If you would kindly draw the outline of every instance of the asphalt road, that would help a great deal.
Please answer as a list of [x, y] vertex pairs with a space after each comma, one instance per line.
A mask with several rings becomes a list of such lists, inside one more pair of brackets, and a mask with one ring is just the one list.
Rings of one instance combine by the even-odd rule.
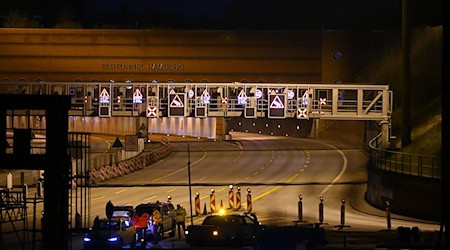
[[[252, 211], [256, 213], [263, 224], [278, 226], [291, 226], [298, 218], [298, 196], [302, 195], [303, 215], [304, 223], [319, 223], [319, 197], [323, 197], [323, 216], [322, 227], [328, 230], [367, 231], [377, 231], [386, 229], [385, 212], [372, 207], [365, 202], [364, 198], [367, 176], [366, 168], [367, 154], [362, 148], [337, 142], [298, 138], [266, 136], [257, 134], [232, 133], [232, 141], [217, 142], [207, 141], [171, 142], [174, 151], [169, 157], [140, 171], [102, 183], [97, 187], [91, 188], [91, 219], [97, 215], [104, 216], [105, 203], [110, 200], [116, 205], [137, 205], [144, 202], [166, 200], [169, 194], [174, 204], [180, 204], [186, 208], [189, 216], [191, 214], [189, 194], [188, 161], [190, 166], [192, 202], [196, 191], [200, 193], [202, 213], [205, 205], [209, 213], [211, 188], [215, 190], [216, 207], [220, 207], [221, 201], [228, 208], [228, 193], [230, 183], [234, 186], [233, 191], [236, 192], [236, 186], [240, 186], [242, 195], [242, 212], [247, 211], [247, 188], [251, 189]], [[392, 215], [392, 228], [403, 227], [418, 227], [424, 231], [439, 231], [439, 224], [396, 215]], [[342, 200], [345, 200], [345, 224], [341, 225], [341, 212]], [[198, 224], [202, 221], [203, 215], [193, 217], [192, 222]], [[74, 249], [80, 249], [78, 240], [74, 240]], [[107, 143], [102, 147], [97, 148], [99, 152], [108, 147]], [[191, 223], [188, 217], [187, 224]]]

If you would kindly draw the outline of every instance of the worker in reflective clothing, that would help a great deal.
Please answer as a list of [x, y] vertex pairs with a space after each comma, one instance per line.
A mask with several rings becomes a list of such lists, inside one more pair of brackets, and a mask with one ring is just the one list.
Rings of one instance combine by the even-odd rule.
[[[181, 238], [181, 233], [182, 232], [184, 233], [185, 229], [185, 222], [186, 214], [186, 210], [178, 204], [177, 207], [176, 212], [175, 210], [176, 215], [175, 219], [176, 219], [177, 228], [179, 237], [180, 240]], [[181, 228], [182, 228], [182, 230], [181, 232]]]
[[132, 223], [134, 226], [137, 234], [140, 235], [140, 238], [145, 238], [146, 234], [148, 221], [150, 220], [150, 215], [146, 212], [141, 213], [143, 214], [134, 214], [132, 218]]
[[162, 222], [162, 218], [160, 213], [158, 209], [155, 207], [153, 207], [152, 223], [153, 229], [152, 228], [153, 234], [153, 243], [158, 243], [159, 239], [159, 235], [160, 227]]

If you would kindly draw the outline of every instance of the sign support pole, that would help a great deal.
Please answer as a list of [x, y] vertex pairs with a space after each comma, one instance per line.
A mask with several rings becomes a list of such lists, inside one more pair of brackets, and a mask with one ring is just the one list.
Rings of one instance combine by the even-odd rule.
[[192, 193], [191, 182], [190, 165], [190, 150], [189, 143], [187, 143], [188, 149], [188, 173], [189, 191], [189, 197], [190, 203], [189, 201], [190, 206], [191, 220], [191, 225], [193, 225], [193, 218], [192, 201]]

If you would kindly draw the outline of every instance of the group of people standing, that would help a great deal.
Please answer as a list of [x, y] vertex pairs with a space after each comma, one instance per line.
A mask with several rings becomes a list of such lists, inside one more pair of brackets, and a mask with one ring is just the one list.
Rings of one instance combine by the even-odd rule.
[[141, 214], [135, 213], [132, 218], [132, 222], [136, 230], [136, 232], [140, 233], [145, 237], [148, 226], [149, 221], [151, 221], [152, 230], [153, 236], [153, 243], [158, 243], [160, 237], [159, 236], [160, 227], [162, 223], [162, 219], [161, 215], [159, 211], [156, 207], [153, 207], [152, 217], [146, 212], [145, 211]]
[[[137, 232], [146, 235], [146, 231], [151, 224], [152, 227], [153, 239], [153, 243], [157, 243], [160, 239], [160, 232], [162, 223], [162, 219], [160, 211], [155, 207], [153, 207], [153, 211], [151, 217], [145, 210], [142, 214], [136, 213], [132, 218], [132, 222]], [[178, 204], [175, 213], [175, 221], [177, 226], [178, 236], [181, 240], [181, 233], [185, 231], [185, 227], [186, 211], [183, 207]], [[152, 222], [150, 225], [148, 222]]]

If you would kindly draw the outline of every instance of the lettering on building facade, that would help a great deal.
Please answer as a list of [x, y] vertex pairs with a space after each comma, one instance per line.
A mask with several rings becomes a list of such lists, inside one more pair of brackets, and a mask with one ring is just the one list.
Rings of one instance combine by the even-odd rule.
[[184, 64], [178, 63], [173, 64], [163, 63], [144, 64], [140, 63], [104, 63], [102, 64], [101, 65], [101, 70], [106, 71], [141, 71], [148, 70], [169, 71], [180, 71], [185, 69]]

